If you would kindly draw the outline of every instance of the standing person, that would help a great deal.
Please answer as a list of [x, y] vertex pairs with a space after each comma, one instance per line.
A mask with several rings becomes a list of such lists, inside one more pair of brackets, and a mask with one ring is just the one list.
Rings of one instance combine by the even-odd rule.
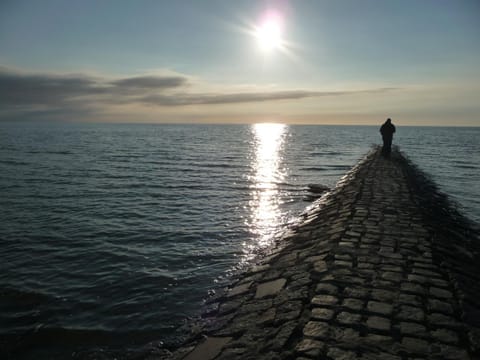
[[389, 156], [391, 152], [391, 148], [393, 135], [395, 132], [395, 126], [391, 123], [391, 119], [389, 117], [382, 126], [381, 125], [380, 132], [382, 136], [383, 142], [382, 154], [386, 157], [390, 157]]

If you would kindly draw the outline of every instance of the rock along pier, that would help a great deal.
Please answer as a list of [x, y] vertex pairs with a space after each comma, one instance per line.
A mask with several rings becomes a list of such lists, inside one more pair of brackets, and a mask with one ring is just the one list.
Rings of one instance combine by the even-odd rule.
[[[226, 291], [208, 300], [200, 332], [186, 344], [171, 354], [167, 358], [190, 360], [233, 359], [378, 359], [393, 360], [416, 359], [474, 359], [480, 357], [480, 247], [477, 228], [456, 211], [430, 180], [398, 151], [394, 151], [390, 159], [384, 159], [376, 148], [342, 178], [335, 188], [302, 215], [302, 221], [282, 239], [282, 245], [245, 273]], [[159, 358], [152, 354], [148, 359]]]

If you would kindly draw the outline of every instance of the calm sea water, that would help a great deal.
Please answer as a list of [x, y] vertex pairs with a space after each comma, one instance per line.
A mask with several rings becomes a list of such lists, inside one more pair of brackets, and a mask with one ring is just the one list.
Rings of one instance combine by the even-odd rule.
[[[198, 315], [202, 301], [213, 288], [227, 282], [230, 275], [246, 266], [253, 257], [270, 246], [274, 235], [306, 207], [309, 183], [331, 186], [376, 143], [381, 142], [377, 127], [293, 126], [265, 124], [247, 125], [159, 125], [0, 123], [0, 345], [4, 349], [31, 348], [18, 356], [34, 358], [57, 349], [63, 356], [77, 349], [112, 346], [131, 346], [158, 339], [173, 345], [186, 318]], [[394, 142], [438, 183], [472, 220], [480, 221], [480, 128], [442, 128], [398, 127]]]

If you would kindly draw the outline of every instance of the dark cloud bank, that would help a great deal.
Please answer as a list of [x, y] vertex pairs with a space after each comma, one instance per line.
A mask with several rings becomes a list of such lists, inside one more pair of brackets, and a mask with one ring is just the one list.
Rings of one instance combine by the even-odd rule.
[[152, 106], [175, 107], [193, 105], [209, 105], [232, 104], [301, 99], [324, 96], [338, 96], [361, 93], [376, 93], [390, 91], [394, 88], [381, 88], [352, 91], [334, 91], [330, 92], [297, 90], [258, 92], [224, 93], [195, 93], [187, 91], [191, 82], [188, 77], [179, 75], [173, 76], [142, 76], [113, 79], [101, 78], [83, 75], [68, 75], [32, 74], [17, 72], [0, 66], [0, 118], [7, 118], [17, 115], [33, 114], [45, 112], [50, 114], [61, 113], [68, 114], [69, 110], [75, 113], [91, 113], [103, 106], [114, 105], [142, 104]]

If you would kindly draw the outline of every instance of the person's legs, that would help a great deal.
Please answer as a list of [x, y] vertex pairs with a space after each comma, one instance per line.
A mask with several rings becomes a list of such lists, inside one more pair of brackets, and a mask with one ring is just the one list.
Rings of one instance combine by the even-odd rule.
[[386, 136], [384, 136], [382, 137], [383, 141], [382, 154], [386, 157], [388, 157], [389, 156], [391, 151], [392, 137]]
[[391, 152], [392, 138], [392, 137], [386, 137], [385, 142], [385, 151], [388, 156]]

